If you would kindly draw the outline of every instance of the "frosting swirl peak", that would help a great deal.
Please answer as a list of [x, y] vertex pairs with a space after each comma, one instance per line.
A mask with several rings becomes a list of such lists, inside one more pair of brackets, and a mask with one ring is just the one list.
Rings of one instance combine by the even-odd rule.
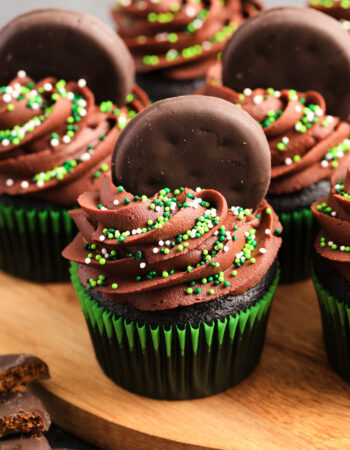
[[63, 256], [78, 263], [80, 278], [88, 289], [97, 289], [108, 299], [121, 303], [128, 303], [140, 310], [164, 310], [212, 300], [223, 295], [237, 295], [254, 286], [265, 274], [275, 259], [281, 242], [281, 226], [276, 215], [264, 200], [256, 211], [235, 207], [229, 208], [225, 199], [218, 191], [210, 190], [179, 188], [172, 192], [167, 187], [161, 190], [151, 198], [135, 196], [112, 184], [109, 177], [105, 177], [100, 193], [92, 192], [81, 195], [78, 200], [81, 209], [70, 212], [80, 232], [75, 239], [63, 252]]

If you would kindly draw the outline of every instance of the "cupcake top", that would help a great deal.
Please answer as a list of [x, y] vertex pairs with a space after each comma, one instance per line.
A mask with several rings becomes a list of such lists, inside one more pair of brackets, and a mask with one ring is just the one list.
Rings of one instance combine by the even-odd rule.
[[[277, 255], [281, 242], [281, 226], [275, 213], [264, 199], [265, 191], [257, 198], [252, 193], [254, 208], [247, 207], [248, 199], [242, 194], [242, 206], [228, 204], [224, 195], [216, 190], [197, 187], [164, 187], [152, 195], [131, 194], [120, 185], [114, 184], [105, 176], [100, 192], [92, 192], [81, 195], [78, 200], [80, 208], [70, 212], [79, 230], [79, 234], [63, 252], [63, 256], [79, 264], [79, 276], [86, 288], [100, 291], [107, 299], [121, 303], [128, 303], [138, 309], [151, 311], [168, 309], [209, 301], [224, 295], [239, 295], [257, 284], [267, 272]], [[137, 147], [143, 146], [143, 163], [145, 167], [158, 164], [148, 148], [154, 148], [146, 131], [140, 135], [141, 123], [145, 131], [150, 125], [152, 134], [158, 138], [159, 147], [167, 148], [167, 140], [176, 146], [177, 153], [168, 157], [168, 170], [181, 163], [184, 173], [188, 165], [183, 155], [187, 152], [197, 153], [200, 143], [208, 140], [213, 131], [204, 111], [209, 107], [216, 118], [216, 146], [220, 149], [219, 136], [227, 141], [228, 137], [220, 134], [221, 124], [230, 130], [230, 153], [226, 153], [225, 165], [235, 165], [242, 174], [255, 169], [243, 163], [250, 151], [249, 130], [242, 127], [241, 135], [236, 132], [238, 117], [250, 126], [250, 133], [257, 135], [255, 143], [260, 147], [261, 165], [265, 167], [265, 159], [269, 161], [269, 150], [264, 135], [249, 115], [230, 104], [219, 99], [190, 96], [158, 102], [145, 110], [134, 124], [130, 123], [116, 147], [113, 161], [130, 146], [130, 154], [125, 164], [133, 164], [135, 154], [131, 144], [138, 139]], [[186, 109], [188, 114], [184, 123], [179, 125], [179, 141], [173, 143], [171, 129], [163, 136], [158, 133], [158, 126], [163, 125], [163, 118], [169, 116], [176, 124]], [[203, 159], [215, 166], [215, 159], [222, 159], [221, 154], [217, 155], [214, 144], [210, 160], [203, 152]], [[116, 183], [123, 173], [116, 165], [114, 176]], [[204, 177], [203, 181], [210, 182], [213, 188], [219, 185], [217, 180]], [[129, 189], [139, 185], [129, 177], [128, 182]], [[231, 187], [225, 187], [228, 198], [235, 198], [231, 192]], [[234, 147], [243, 148], [235, 154]], [[171, 176], [165, 176], [166, 181], [171, 181]], [[152, 173], [153, 186], [157, 186]], [[244, 133], [248, 139], [244, 142]], [[196, 133], [197, 126], [201, 133]]]
[[311, 208], [314, 215], [321, 228], [320, 232], [316, 239], [315, 246], [316, 252], [325, 259], [337, 270], [343, 275], [346, 280], [350, 281], [350, 164], [344, 164], [335, 172], [331, 179], [331, 191], [328, 198], [323, 199], [314, 203]]
[[309, 6], [327, 14], [339, 20], [346, 31], [350, 31], [350, 2], [347, 0], [309, 0]]
[[32, 197], [58, 205], [73, 206], [79, 194], [88, 189], [100, 188], [100, 174], [110, 169], [110, 157], [120, 131], [132, 117], [148, 104], [147, 96], [134, 83], [134, 71], [132, 58], [124, 44], [114, 31], [93, 17], [74, 11], [52, 8], [31, 11], [15, 18], [0, 30], [0, 64], [2, 68], [0, 91], [0, 195], [23, 196]]
[[70, 206], [74, 204], [78, 195], [87, 189], [99, 188], [101, 179], [100, 175], [110, 169], [110, 156], [116, 140], [121, 130], [133, 116], [147, 105], [147, 96], [135, 86], [133, 92], [128, 95], [126, 105], [119, 108], [108, 100], [96, 105], [93, 93], [88, 88], [84, 79], [68, 82], [50, 77], [35, 82], [21, 69], [15, 78], [6, 86], [0, 86], [0, 194], [28, 196], [43, 199], [61, 205]]
[[161, 0], [157, 1], [149, 0], [119, 0], [112, 10], [113, 17], [117, 25], [118, 32], [133, 55], [135, 60], [137, 73], [146, 73], [161, 69], [165, 77], [176, 80], [200, 78], [204, 76], [208, 68], [216, 59], [218, 54], [223, 48], [226, 41], [243, 21], [245, 17], [250, 17], [263, 9], [259, 1], [251, 0], [242, 2], [238, 0], [230, 0], [226, 1], [212, 0], [208, 2], [190, 0], [183, 2], [176, 0]]
[[222, 85], [218, 75], [218, 67], [207, 77], [206, 86], [201, 90], [203, 94], [222, 98], [231, 102], [247, 111], [260, 125], [269, 141], [272, 167], [269, 194], [285, 194], [298, 191], [322, 180], [328, 179], [341, 162], [350, 158], [350, 124], [341, 120], [337, 117], [328, 114], [324, 98], [318, 92], [310, 91], [303, 93], [292, 90], [257, 89], [253, 90], [249, 88], [240, 93]]

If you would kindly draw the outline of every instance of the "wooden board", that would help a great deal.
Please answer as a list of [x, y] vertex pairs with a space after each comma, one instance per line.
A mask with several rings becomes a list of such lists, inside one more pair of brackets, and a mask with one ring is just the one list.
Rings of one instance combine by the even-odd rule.
[[202, 448], [269, 449], [350, 448], [350, 386], [330, 370], [327, 362], [322, 341], [319, 310], [311, 282], [279, 287], [273, 306], [265, 348], [260, 365], [248, 379], [227, 392], [202, 400], [171, 402], [151, 400], [132, 394], [114, 385], [102, 372], [95, 359], [82, 313], [71, 285], [38, 285], [18, 280], [0, 273], [0, 352], [31, 352], [45, 359], [51, 368], [52, 379], [40, 385], [40, 391], [55, 421], [63, 428], [105, 449], [143, 449]]

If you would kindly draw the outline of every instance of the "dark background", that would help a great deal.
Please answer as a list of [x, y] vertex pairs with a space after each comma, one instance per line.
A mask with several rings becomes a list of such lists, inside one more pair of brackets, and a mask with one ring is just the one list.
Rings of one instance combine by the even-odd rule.
[[[96, 16], [113, 27], [113, 24], [109, 16], [109, 7], [113, 4], [113, 0], [0, 0], [0, 27], [20, 13], [28, 11], [36, 8], [45, 7], [57, 7], [74, 9], [83, 11]], [[47, 435], [51, 445], [56, 448], [63, 447], [74, 450], [93, 450], [98, 448], [85, 443], [62, 431], [53, 425]], [[262, 0], [267, 7], [272, 7], [284, 5], [300, 6], [304, 6], [307, 0]]]

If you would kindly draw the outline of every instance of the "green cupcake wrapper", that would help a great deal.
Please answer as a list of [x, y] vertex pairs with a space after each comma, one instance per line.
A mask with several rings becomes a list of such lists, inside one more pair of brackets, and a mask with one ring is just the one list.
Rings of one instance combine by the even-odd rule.
[[313, 269], [312, 268], [311, 274], [317, 295], [321, 312], [323, 331], [324, 341], [328, 358], [333, 369], [341, 376], [348, 381], [350, 381], [350, 305], [339, 300], [323, 287]]
[[76, 232], [75, 226], [67, 210], [62, 208], [40, 210], [33, 208], [18, 207], [0, 202], [0, 269], [18, 277], [37, 282], [56, 282], [69, 280], [69, 263], [62, 258], [61, 253], [64, 248], [73, 239]]
[[88, 294], [79, 279], [77, 264], [71, 263], [71, 278], [85, 316], [97, 358], [106, 375], [124, 388], [136, 393], [154, 398], [177, 400], [204, 397], [228, 389], [248, 376], [259, 361], [263, 346], [271, 303], [279, 281], [279, 269], [266, 294], [251, 307], [232, 316], [214, 320], [210, 323], [202, 322], [196, 327], [188, 323], [183, 328], [175, 324], [168, 327], [135, 323], [108, 311]]
[[283, 227], [282, 238], [282, 245], [279, 254], [279, 259], [281, 270], [281, 283], [297, 282], [310, 277], [310, 272], [311, 258], [314, 242], [317, 232], [317, 224], [310, 209], [308, 208], [304, 208], [288, 213], [276, 211]]

